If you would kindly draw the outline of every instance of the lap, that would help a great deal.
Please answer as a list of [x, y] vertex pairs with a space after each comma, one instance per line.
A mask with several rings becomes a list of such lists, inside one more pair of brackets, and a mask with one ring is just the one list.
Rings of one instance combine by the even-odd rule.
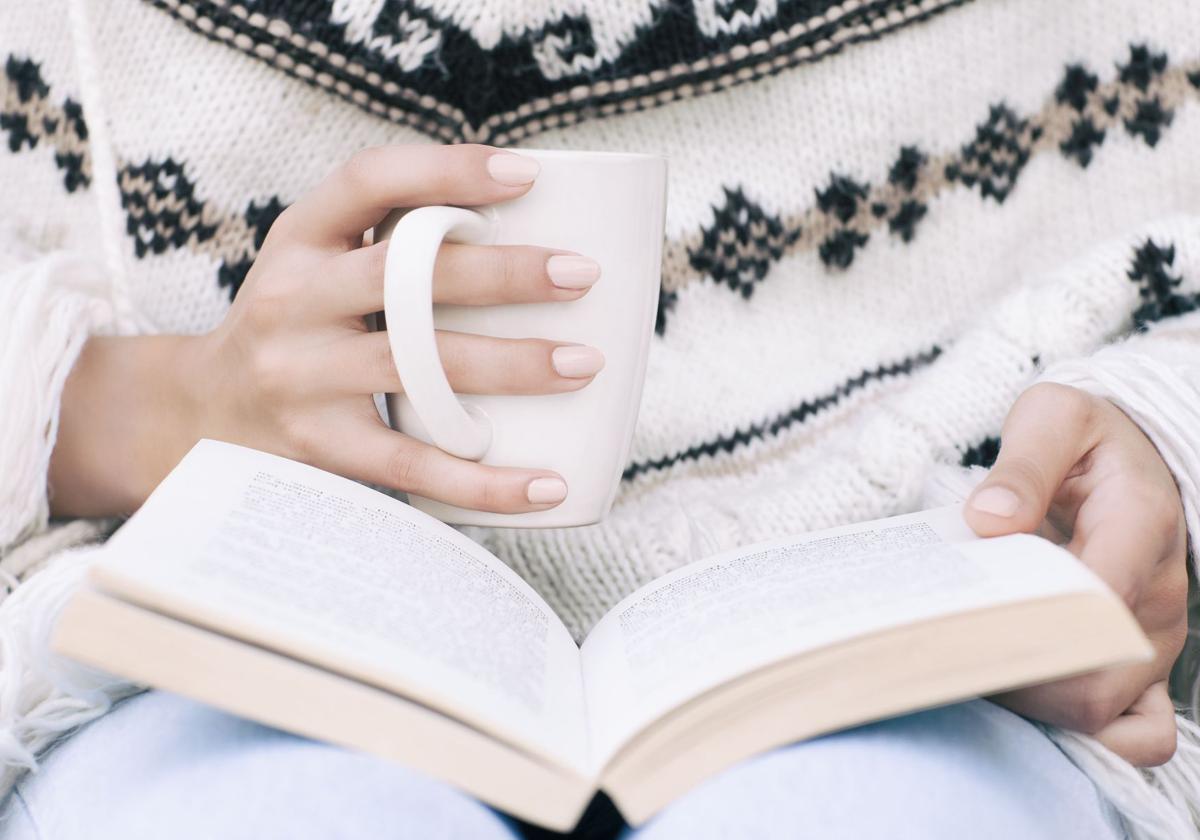
[[739, 837], [838, 840], [936, 840], [970, 837], [974, 840], [1116, 840], [1125, 836], [1116, 816], [1089, 780], [1035, 725], [987, 701], [975, 701], [895, 719], [777, 750], [734, 767], [688, 793], [639, 831], [630, 832], [624, 840]]
[[[127, 701], [56, 748], [9, 802], [0, 840], [18, 840], [169, 836], [177, 839], [282, 836], [295, 838], [404, 837], [514, 840], [520, 836], [509, 821], [462, 793], [401, 766], [278, 732], [170, 695], [152, 692]], [[961, 837], [1114, 840], [1123, 836], [1092, 784], [1034, 726], [991, 704], [977, 701], [892, 720], [781, 749], [738, 765], [688, 793], [640, 830], [627, 832], [625, 840], [700, 840], [711, 837], [930, 840]]]
[[399, 765], [282, 733], [165, 693], [152, 692], [129, 699], [55, 748], [46, 758], [39, 772], [24, 779], [8, 806], [9, 817], [0, 829], [1, 840], [102, 840], [133, 837], [171, 837], [177, 840], [280, 837], [295, 838], [447, 838], [511, 840], [519, 836], [506, 820], [468, 796]]

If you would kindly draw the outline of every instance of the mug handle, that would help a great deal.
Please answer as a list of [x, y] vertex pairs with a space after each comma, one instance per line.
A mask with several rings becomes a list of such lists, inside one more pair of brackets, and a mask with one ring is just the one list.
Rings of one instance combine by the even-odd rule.
[[451, 455], [470, 460], [480, 460], [492, 443], [492, 428], [489, 419], [478, 407], [460, 402], [449, 385], [436, 346], [432, 306], [433, 268], [442, 240], [486, 245], [492, 238], [494, 224], [481, 214], [467, 209], [444, 206], [415, 208], [401, 217], [391, 232], [384, 268], [384, 314], [393, 360], [406, 396], [434, 444]]

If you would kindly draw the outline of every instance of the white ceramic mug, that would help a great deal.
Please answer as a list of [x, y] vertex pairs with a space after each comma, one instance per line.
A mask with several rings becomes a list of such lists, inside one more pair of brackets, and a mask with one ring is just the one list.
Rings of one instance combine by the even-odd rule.
[[[375, 229], [376, 242], [390, 236], [385, 272], [385, 315], [391, 349], [405, 393], [386, 395], [392, 426], [455, 455], [493, 465], [551, 469], [564, 476], [568, 489], [566, 500], [549, 510], [517, 514], [484, 513], [410, 495], [412, 505], [448, 523], [508, 527], [558, 527], [591, 524], [603, 518], [611, 507], [628, 454], [637, 414], [658, 301], [666, 194], [666, 161], [662, 157], [637, 154], [520, 150], [540, 163], [540, 172], [530, 191], [515, 200], [479, 208], [431, 207], [394, 211]], [[600, 263], [600, 278], [584, 297], [574, 301], [490, 306], [432, 306], [433, 266], [442, 241], [482, 244], [524, 244], [574, 251]], [[469, 395], [461, 398], [452, 393], [439, 359], [434, 328], [509, 338], [534, 337], [589, 345], [602, 351], [606, 365], [584, 389], [568, 393], [532, 396]]]

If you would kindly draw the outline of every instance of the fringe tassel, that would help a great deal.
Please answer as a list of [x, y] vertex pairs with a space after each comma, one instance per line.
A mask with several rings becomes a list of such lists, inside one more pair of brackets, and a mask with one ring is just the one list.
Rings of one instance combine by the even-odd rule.
[[97, 546], [58, 553], [53, 562], [18, 588], [0, 607], [0, 801], [26, 771], [37, 771], [37, 756], [63, 735], [104, 714], [115, 700], [140, 690], [129, 683], [70, 662], [54, 655], [50, 649], [50, 638], [56, 618], [71, 593], [79, 586], [90, 560], [99, 552]]

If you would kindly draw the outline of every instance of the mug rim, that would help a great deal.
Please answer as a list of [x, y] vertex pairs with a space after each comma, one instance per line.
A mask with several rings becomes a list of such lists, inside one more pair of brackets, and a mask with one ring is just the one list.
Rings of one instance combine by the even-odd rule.
[[534, 157], [561, 158], [575, 157], [605, 160], [613, 162], [628, 161], [648, 161], [663, 162], [667, 161], [667, 156], [659, 153], [629, 152], [619, 151], [571, 149], [510, 148], [505, 150], [517, 154], [524, 154]]

